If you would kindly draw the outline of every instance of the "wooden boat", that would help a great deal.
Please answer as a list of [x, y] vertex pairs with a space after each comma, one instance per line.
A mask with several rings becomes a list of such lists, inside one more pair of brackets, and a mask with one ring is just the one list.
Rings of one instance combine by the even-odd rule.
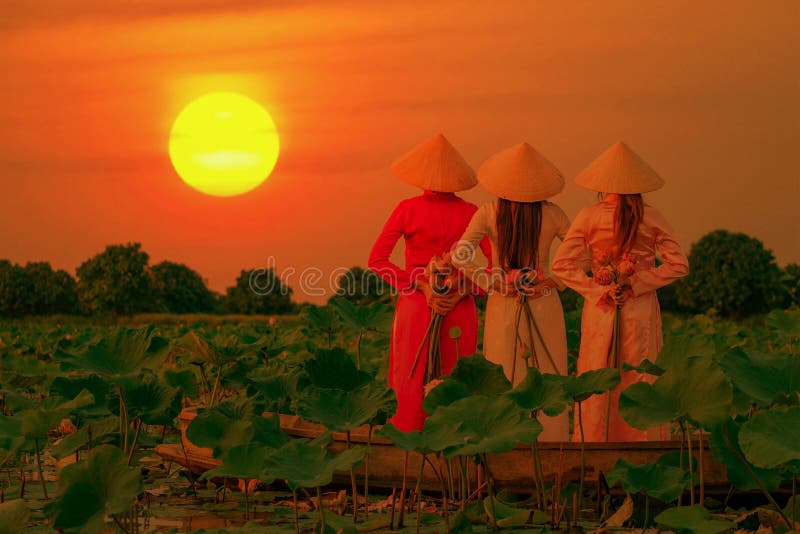
[[[665, 453], [681, 450], [681, 441], [585, 443], [586, 470], [585, 479], [588, 484], [597, 484], [603, 473], [608, 473], [620, 457], [632, 463], [654, 462]], [[509, 453], [487, 455], [496, 487], [517, 492], [531, 492], [533, 487], [533, 464], [531, 447], [519, 445]], [[375, 437], [374, 432], [369, 442], [371, 452], [369, 458], [370, 487], [388, 489], [401, 487], [404, 453], [386, 439]], [[194, 445], [186, 437], [186, 429], [197, 414], [192, 410], [184, 410], [179, 416], [182, 444], [157, 445], [156, 453], [166, 460], [175, 462], [197, 474], [201, 474], [220, 465], [220, 461], [213, 458], [211, 450]], [[560, 475], [563, 483], [580, 479], [581, 443], [563, 442], [541, 442], [539, 448], [545, 480], [553, 480]], [[727, 481], [725, 467], [713, 458], [706, 443], [704, 443], [702, 464], [707, 492], [727, 492], [730, 486]], [[325, 428], [292, 415], [281, 415], [281, 428], [289, 435], [296, 438], [316, 438]], [[412, 453], [409, 457], [408, 468], [409, 484], [414, 484], [419, 471], [421, 456]], [[363, 426], [351, 432], [351, 442], [355, 445], [366, 445], [368, 441], [368, 426]], [[422, 484], [425, 489], [439, 490], [440, 483], [430, 468], [426, 468]], [[345, 449], [345, 434], [334, 433], [334, 441], [329, 449], [335, 454]], [[339, 473], [333, 482], [349, 484], [349, 473]], [[363, 463], [356, 471], [362, 481], [365, 467]], [[699, 455], [695, 449], [695, 461]]]

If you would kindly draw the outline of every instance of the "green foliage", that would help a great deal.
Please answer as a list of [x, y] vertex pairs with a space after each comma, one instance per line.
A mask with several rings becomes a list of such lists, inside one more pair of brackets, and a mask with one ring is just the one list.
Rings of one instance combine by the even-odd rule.
[[668, 509], [656, 516], [655, 520], [658, 524], [681, 533], [688, 532], [696, 534], [717, 534], [735, 529], [737, 524], [731, 522], [714, 519], [700, 504], [693, 506], [685, 506]]
[[125, 513], [131, 508], [142, 488], [142, 481], [139, 470], [127, 467], [127, 458], [119, 448], [107, 445], [103, 445], [94, 449], [85, 461], [64, 467], [59, 477], [59, 495], [45, 506], [45, 512], [52, 520], [52, 528], [89, 534], [101, 532], [105, 529], [105, 517]]
[[13, 317], [19, 317], [33, 313], [34, 305], [30, 298], [33, 293], [33, 284], [29, 274], [20, 266], [12, 263], [6, 260], [0, 260], [0, 316]]
[[629, 462], [621, 457], [607, 475], [608, 484], [612, 487], [619, 485], [627, 492], [632, 494], [639, 493], [644, 494], [664, 502], [670, 502], [676, 500], [690, 484], [690, 476], [688, 471], [658, 462], [654, 463], [649, 462], [638, 465]]
[[346, 272], [339, 276], [336, 281], [336, 290], [334, 299], [345, 299], [363, 305], [367, 305], [377, 301], [384, 302], [388, 302], [391, 298], [390, 287], [370, 269], [365, 269], [356, 266], [351, 268]]
[[348, 470], [360, 462], [364, 457], [367, 451], [362, 447], [355, 447], [347, 450], [335, 456], [330, 456], [324, 447], [295, 440], [291, 440], [273, 454], [267, 457], [264, 464], [264, 471], [269, 476], [285, 480], [291, 489], [303, 487], [308, 488], [323, 486], [331, 482], [334, 473]]
[[739, 434], [742, 423], [733, 419], [729, 419], [721, 425], [714, 429], [710, 436], [709, 443], [714, 457], [725, 465], [728, 481], [738, 489], [744, 491], [759, 490], [759, 483], [752, 477], [751, 472], [755, 474], [758, 480], [769, 492], [779, 488], [783, 478], [779, 472], [772, 470], [762, 469], [755, 466], [746, 459], [739, 443]]
[[786, 305], [796, 307], [800, 306], [800, 264], [796, 263], [792, 263], [785, 266], [781, 274], [780, 280], [785, 292]]
[[22, 499], [0, 503], [0, 534], [16, 534], [22, 531], [26, 526], [30, 513], [25, 503]]
[[739, 318], [767, 311], [782, 304], [784, 291], [780, 281], [781, 273], [774, 259], [772, 252], [766, 249], [761, 241], [741, 233], [733, 233], [723, 230], [717, 230], [704, 236], [692, 246], [689, 258], [691, 271], [685, 282], [678, 287], [678, 296], [681, 303], [696, 311], [703, 312], [712, 311], [722, 316]]
[[619, 413], [627, 423], [636, 428], [645, 429], [671, 421], [688, 423], [701, 428], [710, 429], [726, 420], [729, 416], [733, 395], [732, 387], [720, 366], [710, 358], [698, 357], [690, 357], [676, 362], [670, 367], [652, 384], [645, 382], [635, 383], [621, 393], [619, 401]]
[[149, 256], [138, 243], [130, 243], [126, 245], [109, 245], [104, 251], [85, 261], [77, 268], [78, 284], [78, 294], [81, 308], [85, 313], [95, 315], [109, 314], [124, 315], [155, 310], [157, 305], [148, 266]]
[[229, 313], [255, 314], [280, 314], [291, 313], [294, 309], [294, 305], [291, 300], [292, 290], [282, 282], [273, 269], [258, 269], [242, 270], [234, 285], [226, 290], [225, 306]]
[[171, 313], [187, 313], [210, 312], [214, 311], [217, 303], [214, 293], [208, 289], [205, 282], [198, 273], [185, 265], [168, 261], [164, 261], [153, 266], [151, 272], [153, 283], [153, 287], [159, 307]]
[[800, 436], [800, 406], [777, 407], [755, 413], [752, 418], [742, 425], [739, 435], [739, 444], [747, 459], [758, 467], [769, 469], [780, 467], [789, 467], [795, 474], [800, 473], [800, 448], [797, 443], [797, 436]]

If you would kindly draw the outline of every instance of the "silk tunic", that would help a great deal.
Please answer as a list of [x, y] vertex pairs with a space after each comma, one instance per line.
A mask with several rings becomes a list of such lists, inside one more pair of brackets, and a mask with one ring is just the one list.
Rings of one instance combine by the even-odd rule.
[[[530, 334], [524, 313], [517, 332], [516, 318], [518, 307], [517, 296], [505, 296], [489, 290], [489, 277], [484, 275], [484, 270], [475, 260], [474, 252], [483, 238], [488, 237], [493, 258], [498, 259], [498, 239], [496, 225], [497, 199], [484, 205], [475, 213], [454, 254], [454, 262], [458, 264], [469, 278], [480, 280], [479, 285], [489, 293], [485, 319], [483, 349], [486, 359], [502, 366], [506, 375], [516, 386], [526, 377], [528, 365], [534, 362], [523, 357], [530, 352]], [[529, 304], [542, 335], [541, 340], [533, 331], [533, 342], [541, 372], [566, 375], [567, 371], [567, 353], [566, 332], [562, 307], [557, 290], [551, 290], [541, 297], [529, 300]], [[542, 220], [538, 251], [538, 268], [550, 277], [549, 261], [551, 245], [556, 238], [563, 239], [569, 227], [569, 220], [561, 208], [551, 202], [542, 202]], [[544, 427], [539, 441], [569, 441], [569, 421], [567, 412], [555, 417], [538, 416]], [[542, 344], [543, 339], [555, 363], [556, 370], [549, 362]], [[492, 273], [502, 275], [500, 267], [495, 266]]]
[[[588, 251], [593, 270], [601, 265], [605, 256], [614, 250], [614, 215], [620, 196], [608, 193], [603, 201], [580, 210], [565, 239], [557, 251], [553, 264], [553, 271], [564, 283], [585, 297], [582, 314], [580, 351], [578, 362], [578, 373], [606, 367], [613, 331], [614, 305], [603, 297], [608, 288], [595, 283], [580, 263]], [[621, 361], [637, 367], [645, 357], [654, 362], [662, 346], [662, 326], [656, 290], [689, 273], [688, 261], [665, 218], [653, 207], [645, 205], [637, 236], [630, 251], [636, 259], [634, 274], [630, 278], [632, 294], [621, 309]], [[638, 381], [653, 381], [654, 377], [630, 371], [622, 373], [621, 384], [611, 394], [608, 441], [642, 441], [650, 439], [667, 439], [666, 428], [657, 428], [644, 431], [632, 428], [619, 416], [618, 401], [621, 391]], [[594, 395], [582, 403], [585, 437], [587, 441], [605, 441], [605, 432], [608, 395]], [[655, 264], [657, 254], [662, 262], [657, 268]]]
[[[424, 379], [427, 365], [427, 341], [421, 352], [414, 374], [410, 376], [415, 356], [422, 342], [431, 319], [431, 311], [422, 292], [413, 288], [417, 278], [424, 278], [424, 271], [433, 256], [449, 252], [462, 234], [477, 207], [451, 193], [426, 192], [422, 195], [402, 201], [392, 213], [375, 243], [369, 258], [369, 268], [393, 287], [399, 293], [393, 324], [390, 353], [389, 386], [397, 393], [398, 409], [390, 421], [402, 431], [422, 430], [425, 414], [422, 407]], [[443, 373], [450, 373], [458, 358], [476, 353], [478, 320], [474, 299], [468, 294], [444, 318], [440, 334]], [[390, 256], [400, 237], [405, 241], [405, 269], [391, 262]], [[461, 337], [457, 340], [451, 339], [449, 332], [455, 326], [461, 327]]]

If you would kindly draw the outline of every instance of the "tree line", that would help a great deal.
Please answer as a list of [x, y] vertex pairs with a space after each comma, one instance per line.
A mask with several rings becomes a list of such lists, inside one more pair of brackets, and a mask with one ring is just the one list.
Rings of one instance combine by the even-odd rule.
[[[250, 281], [253, 270], [242, 270], [233, 285], [222, 294], [211, 291], [198, 273], [184, 264], [166, 261], [150, 266], [149, 256], [137, 242], [123, 245], [111, 245], [79, 266], [75, 277], [63, 270], [54, 270], [48, 262], [30, 262], [23, 266], [0, 259], [0, 316], [15, 317], [56, 314], [109, 315], [129, 315], [149, 312], [194, 313], [278, 314], [295, 312], [298, 306], [292, 301], [292, 289], [286, 286], [272, 270], [259, 271], [258, 286], [267, 290], [253, 291]], [[775, 309], [800, 306], [800, 265], [794, 262], [780, 269], [773, 255], [761, 241], [745, 234], [719, 230], [708, 233], [692, 245], [689, 255], [691, 274], [687, 277], [658, 291], [662, 310], [686, 314], [701, 313], [738, 319]], [[390, 288], [370, 270], [354, 267], [338, 278], [335, 298], [345, 298], [362, 304], [392, 300]], [[564, 310], [580, 310], [582, 298], [568, 289], [561, 296]], [[486, 302], [478, 298], [479, 307]]]

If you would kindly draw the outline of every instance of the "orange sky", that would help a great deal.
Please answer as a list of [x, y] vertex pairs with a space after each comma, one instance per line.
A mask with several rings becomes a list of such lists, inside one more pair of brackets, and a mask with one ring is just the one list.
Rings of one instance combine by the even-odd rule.
[[[800, 137], [800, 5], [796, 0], [756, 2], [639, 1], [591, 2], [372, 2], [217, 0], [5, 0], [0, 10], [0, 256], [14, 261], [45, 260], [69, 270], [110, 243], [139, 241], [155, 260], [172, 259], [196, 268], [216, 291], [230, 285], [241, 268], [263, 265], [269, 256], [276, 257], [278, 269], [364, 265], [371, 243], [395, 203], [416, 191], [391, 177], [388, 164], [413, 145], [441, 130], [475, 166], [497, 150], [524, 140], [533, 144], [570, 177], [617, 139], [624, 139], [665, 177], [668, 187], [647, 197], [669, 217], [685, 247], [709, 230], [723, 228], [747, 232], [765, 241], [781, 263], [800, 260], [800, 178], [797, 156]], [[239, 91], [261, 102], [272, 113], [281, 136], [282, 152], [272, 177], [253, 193], [228, 199], [205, 196], [187, 187], [173, 171], [166, 150], [171, 121], [188, 101], [209, 91]], [[557, 200], [571, 216], [594, 197], [570, 182]], [[464, 195], [479, 204], [490, 197], [476, 189]]]

